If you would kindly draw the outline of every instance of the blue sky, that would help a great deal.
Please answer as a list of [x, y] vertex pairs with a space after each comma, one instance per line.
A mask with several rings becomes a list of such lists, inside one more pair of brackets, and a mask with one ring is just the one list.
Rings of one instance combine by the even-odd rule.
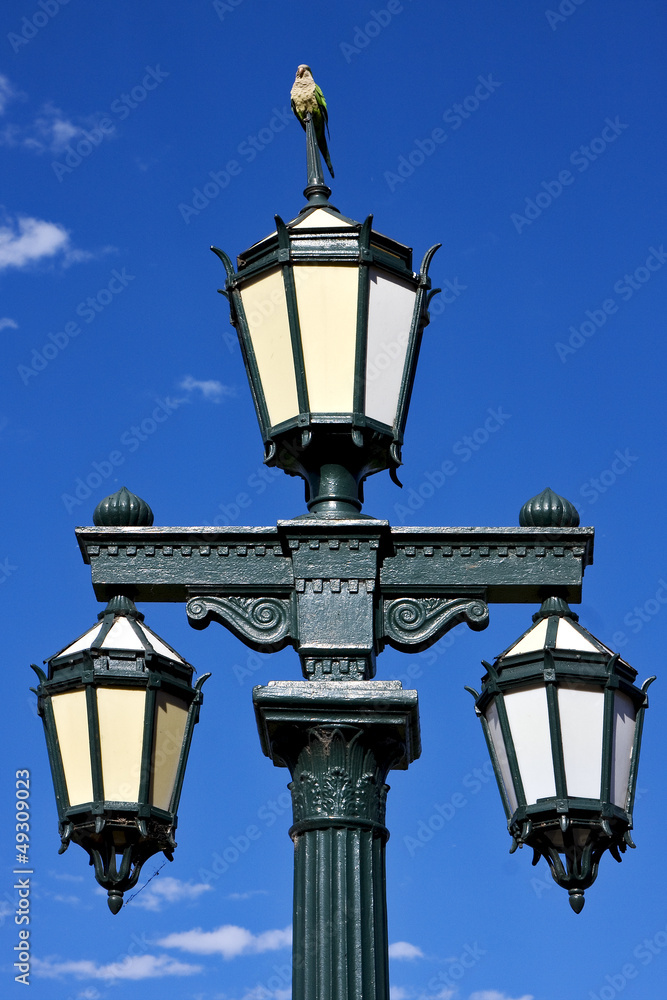
[[[664, 173], [665, 10], [658, 2], [435, 0], [279, 4], [260, 0], [147, 4], [7, 0], [0, 16], [0, 332], [4, 361], [0, 423], [3, 458], [0, 593], [5, 614], [0, 975], [8, 997], [23, 989], [13, 981], [13, 795], [16, 769], [32, 774], [32, 1000], [131, 1000], [168, 994], [176, 1000], [284, 1000], [288, 997], [292, 862], [286, 771], [274, 769], [260, 752], [251, 703], [252, 684], [300, 676], [295, 652], [257, 656], [217, 625], [195, 633], [180, 606], [142, 606], [149, 624], [202, 672], [212, 671], [183, 789], [176, 856], [116, 918], [110, 915], [80, 848], [59, 857], [56, 813], [40, 721], [35, 715], [30, 661], [39, 662], [91, 626], [99, 609], [72, 533], [102, 498], [124, 484], [151, 503], [158, 525], [269, 524], [305, 510], [299, 482], [263, 469], [261, 444], [240, 356], [221, 296], [222, 268], [207, 248], [214, 243], [234, 256], [300, 210], [305, 179], [304, 135], [289, 113], [289, 92], [298, 63], [309, 62], [329, 101], [335, 205], [355, 219], [373, 212], [377, 229], [413, 246], [418, 259], [430, 244], [443, 242], [430, 271], [442, 295], [426, 331], [407, 430], [400, 492], [384, 473], [367, 482], [365, 510], [398, 524], [517, 525], [520, 504], [549, 485], [572, 500], [597, 533], [595, 564], [587, 570], [580, 621], [637, 667], [640, 681], [656, 672], [645, 731], [632, 850], [618, 867], [608, 855], [578, 918], [542, 866], [532, 869], [527, 851], [508, 856], [509, 836], [466, 684], [477, 686], [482, 666], [528, 627], [534, 607], [494, 607], [485, 633], [457, 629], [421, 656], [384, 652], [377, 673], [419, 690], [424, 754], [408, 771], [392, 774], [388, 811], [388, 892], [393, 1000], [655, 1000], [667, 996], [667, 915], [660, 869], [666, 816], [662, 740], [667, 704], [663, 674], [667, 565], [663, 532], [665, 496], [664, 320], [667, 267]], [[503, 416], [492, 435], [482, 432], [490, 411]]]

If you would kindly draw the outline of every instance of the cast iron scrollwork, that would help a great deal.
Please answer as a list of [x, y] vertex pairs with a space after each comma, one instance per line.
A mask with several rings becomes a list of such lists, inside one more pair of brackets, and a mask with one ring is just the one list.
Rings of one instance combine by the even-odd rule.
[[204, 596], [192, 598], [188, 603], [186, 609], [190, 623], [194, 628], [203, 629], [212, 621], [223, 624], [247, 645], [258, 650], [265, 649], [268, 645], [274, 650], [280, 649], [289, 643], [292, 637], [293, 614], [291, 599], [272, 597], [241, 597], [237, 596], [223, 597]]
[[488, 605], [479, 598], [464, 597], [460, 598], [414, 598], [410, 597], [386, 601], [384, 607], [384, 635], [389, 644], [400, 650], [410, 651], [420, 647], [426, 648], [459, 623], [467, 623], [472, 630], [479, 631], [487, 627], [489, 619]]

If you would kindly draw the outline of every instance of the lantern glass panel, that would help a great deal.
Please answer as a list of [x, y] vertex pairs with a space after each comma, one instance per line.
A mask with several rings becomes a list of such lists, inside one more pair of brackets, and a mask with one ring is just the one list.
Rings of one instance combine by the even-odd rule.
[[245, 285], [241, 291], [241, 296], [253, 349], [272, 426], [294, 417], [299, 413], [292, 346], [282, 270], [276, 269]]
[[548, 708], [545, 688], [540, 685], [504, 693], [504, 698], [507, 714], [526, 799], [526, 804], [534, 804], [539, 798], [553, 797], [556, 793], [551, 744]]
[[119, 615], [113, 623], [111, 628], [100, 645], [100, 648], [107, 649], [123, 649], [143, 652], [145, 647], [140, 638], [135, 631], [127, 618]]
[[568, 796], [599, 799], [601, 794], [602, 751], [604, 710], [604, 691], [578, 686], [559, 686], [558, 699], [564, 763]]
[[555, 645], [556, 649], [567, 649], [578, 650], [597, 653], [600, 649], [596, 645], [580, 632], [565, 618], [561, 618], [558, 623], [557, 635]]
[[616, 690], [614, 702], [614, 722], [611, 793], [613, 803], [623, 809], [627, 806], [628, 786], [636, 722], [636, 711], [632, 700], [624, 693]]
[[415, 287], [397, 278], [371, 267], [370, 276], [367, 358], [366, 365], [366, 415], [390, 426], [394, 425], [403, 377], [416, 296]]
[[141, 770], [146, 693], [145, 689], [120, 688], [98, 688], [97, 698], [104, 797], [106, 801], [138, 802]]
[[500, 769], [502, 781], [512, 814], [517, 810], [518, 803], [504, 740], [502, 734], [497, 707], [494, 699], [486, 711], [486, 718], [492, 743]]
[[294, 265], [294, 277], [297, 296], [299, 320], [310, 411], [314, 413], [351, 413], [353, 409], [357, 339], [357, 308], [359, 275], [357, 266], [339, 265]]
[[512, 656], [543, 649], [546, 641], [547, 619], [542, 619], [532, 628], [513, 646], [509, 649], [505, 655]]
[[79, 690], [52, 696], [51, 700], [54, 716], [60, 752], [70, 806], [92, 802], [93, 796], [92, 772], [89, 748], [89, 735], [86, 690]]
[[161, 809], [169, 810], [176, 779], [188, 714], [188, 710], [181, 700], [168, 693], [161, 691], [157, 693], [156, 704], [155, 733], [152, 759], [151, 804]]

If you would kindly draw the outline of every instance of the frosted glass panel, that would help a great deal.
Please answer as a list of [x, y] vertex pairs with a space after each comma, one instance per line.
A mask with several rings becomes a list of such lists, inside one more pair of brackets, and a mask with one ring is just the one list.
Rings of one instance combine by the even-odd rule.
[[514, 646], [509, 649], [505, 655], [517, 655], [522, 653], [531, 652], [541, 649], [545, 646], [547, 625], [547, 619], [541, 619], [538, 623], [523, 636]]
[[275, 425], [297, 415], [299, 411], [297, 396], [291, 340], [282, 271], [276, 270], [244, 286], [241, 296], [267, 405], [271, 425]]
[[109, 689], [100, 688], [97, 692], [97, 699], [104, 795], [106, 801], [138, 801], [140, 779], [146, 692], [142, 689], [117, 688]]
[[621, 808], [625, 809], [636, 720], [635, 708], [630, 698], [624, 693], [616, 691], [614, 702], [614, 725], [611, 788], [612, 802]]
[[390, 426], [394, 425], [415, 303], [416, 293], [414, 286], [372, 268], [370, 272], [368, 335], [366, 370], [366, 398], [365, 411], [367, 415]]
[[505, 790], [512, 812], [517, 809], [518, 803], [514, 788], [508, 759], [501, 731], [497, 708], [494, 700], [486, 711], [486, 717], [492, 742], [498, 761]]
[[561, 618], [558, 624], [557, 636], [556, 640], [555, 647], [559, 649], [569, 649], [587, 651], [599, 652], [598, 646], [581, 634], [570, 622], [563, 618]]
[[534, 687], [505, 694], [504, 699], [527, 804], [535, 803], [539, 798], [555, 796], [556, 792], [552, 760], [547, 701], [545, 687]]
[[123, 616], [116, 618], [100, 647], [106, 649], [125, 649], [143, 651], [144, 646], [139, 637], [135, 632], [127, 618]]
[[183, 702], [169, 694], [159, 691], [156, 700], [156, 723], [153, 753], [153, 770], [151, 786], [151, 803], [159, 808], [168, 810], [174, 787], [183, 740], [188, 712]]
[[321, 413], [351, 413], [353, 409], [356, 345], [358, 286], [358, 270], [356, 266], [338, 265], [302, 265], [293, 267], [310, 411]]
[[89, 743], [88, 721], [85, 690], [81, 690], [53, 696], [51, 700], [70, 806], [93, 801], [93, 790]]
[[558, 702], [560, 717], [565, 771], [568, 796], [599, 799], [601, 792], [602, 740], [603, 735], [604, 691], [587, 688], [564, 686], [558, 688]]

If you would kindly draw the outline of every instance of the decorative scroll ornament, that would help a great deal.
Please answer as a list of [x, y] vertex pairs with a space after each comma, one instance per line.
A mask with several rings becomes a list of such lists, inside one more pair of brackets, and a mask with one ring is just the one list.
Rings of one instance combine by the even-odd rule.
[[247, 645], [260, 650], [268, 645], [274, 650], [281, 649], [290, 642], [292, 631], [292, 608], [290, 600], [272, 597], [251, 598], [247, 597], [213, 597], [205, 596], [192, 598], [187, 604], [186, 609], [190, 623], [194, 628], [203, 629], [212, 621], [223, 624]]
[[401, 598], [386, 602], [384, 608], [384, 634], [388, 642], [397, 649], [407, 651], [420, 646], [427, 647], [456, 625], [465, 622], [476, 632], [488, 627], [489, 613], [487, 604], [479, 598], [435, 598]]

